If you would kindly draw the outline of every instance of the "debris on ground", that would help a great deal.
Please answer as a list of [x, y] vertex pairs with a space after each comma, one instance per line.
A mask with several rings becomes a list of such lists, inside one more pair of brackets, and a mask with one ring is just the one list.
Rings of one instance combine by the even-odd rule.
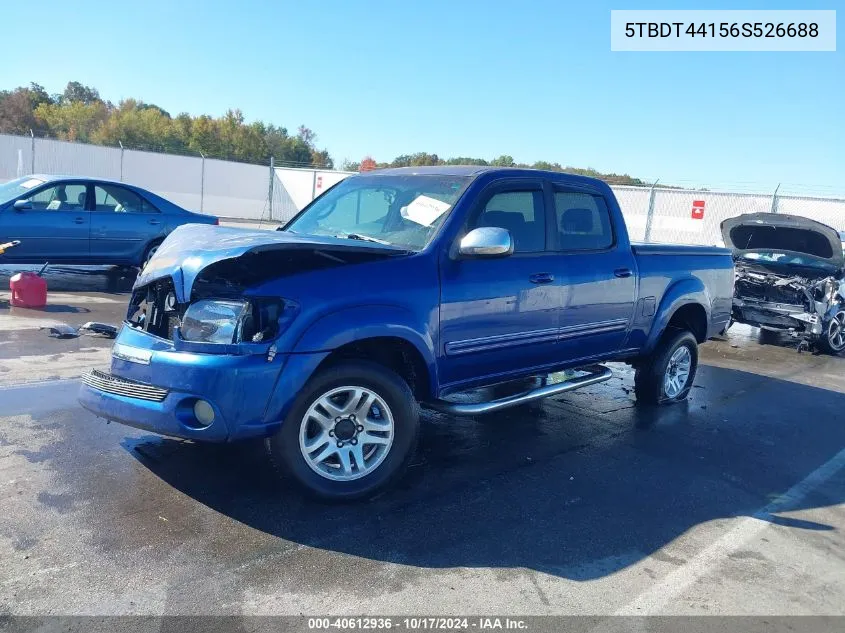
[[80, 333], [87, 333], [99, 335], [111, 338], [115, 338], [118, 332], [118, 328], [109, 324], [98, 322], [88, 322], [79, 327]]
[[118, 332], [118, 328], [112, 325], [98, 322], [87, 322], [80, 326], [76, 327], [62, 323], [58, 323], [47, 326], [40, 327], [41, 330], [49, 330], [49, 335], [54, 338], [63, 339], [75, 338], [83, 334], [102, 336], [109, 338], [116, 338]]
[[49, 330], [49, 335], [55, 338], [64, 339], [71, 338], [75, 338], [79, 336], [78, 328], [76, 328], [67, 324], [59, 323], [54, 325], [40, 327], [41, 330]]

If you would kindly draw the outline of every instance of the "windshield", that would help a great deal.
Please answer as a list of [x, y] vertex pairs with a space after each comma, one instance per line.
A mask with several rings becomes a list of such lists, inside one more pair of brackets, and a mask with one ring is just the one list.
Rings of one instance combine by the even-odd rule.
[[282, 230], [313, 235], [327, 235], [385, 243], [410, 250], [420, 250], [426, 246], [443, 222], [471, 178], [436, 175], [417, 175], [399, 176], [374, 174], [349, 177], [318, 198]]
[[766, 251], [757, 251], [753, 252], [748, 252], [743, 255], [743, 259], [757, 263], [787, 265], [823, 269], [833, 269], [837, 268], [828, 261], [808, 255], [804, 255], [792, 252]]
[[21, 197], [28, 193], [34, 188], [47, 181], [33, 177], [23, 177], [5, 183], [0, 185], [0, 204], [5, 204]]

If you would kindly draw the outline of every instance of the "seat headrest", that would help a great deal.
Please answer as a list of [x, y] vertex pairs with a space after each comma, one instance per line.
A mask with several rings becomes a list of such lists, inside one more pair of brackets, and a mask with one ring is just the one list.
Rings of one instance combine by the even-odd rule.
[[55, 198], [53, 199], [62, 202], [66, 202], [67, 200], [67, 195], [65, 190], [64, 187], [62, 187], [57, 189]]
[[79, 194], [77, 198], [77, 202], [79, 206], [84, 207], [86, 202], [86, 192], [83, 192]]
[[591, 233], [594, 229], [594, 219], [592, 210], [584, 208], [570, 208], [565, 211], [561, 218], [561, 231], [568, 233]]

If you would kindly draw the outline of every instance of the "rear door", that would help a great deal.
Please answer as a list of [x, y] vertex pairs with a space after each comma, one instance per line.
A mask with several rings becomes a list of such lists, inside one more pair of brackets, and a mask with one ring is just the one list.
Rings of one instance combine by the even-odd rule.
[[20, 245], [7, 251], [4, 256], [7, 260], [78, 261], [87, 261], [89, 254], [90, 213], [87, 209], [87, 191], [85, 182], [73, 181], [63, 181], [59, 183], [50, 183], [20, 198], [29, 202], [29, 208], [17, 210], [11, 207], [4, 209], [0, 216], [0, 234], [9, 240], [20, 240]]
[[629, 245], [618, 240], [609, 208], [603, 196], [590, 191], [552, 184], [551, 194], [554, 211], [554, 247], [560, 256], [555, 259], [555, 274], [561, 286], [560, 335], [561, 354], [568, 360], [605, 355], [617, 351], [623, 347], [633, 314], [637, 290], [636, 262]]
[[94, 205], [91, 214], [91, 257], [102, 261], [127, 262], [135, 263], [139, 262], [148, 244], [165, 233], [165, 223], [162, 214], [147, 200], [132, 190], [116, 184], [93, 182], [92, 187]]
[[496, 184], [483, 191], [469, 216], [464, 232], [483, 226], [496, 226], [509, 230], [516, 248], [511, 256], [499, 258], [465, 259], [444, 254], [441, 263], [441, 343], [439, 372], [441, 385], [453, 388], [518, 373], [555, 362], [560, 299], [553, 272], [555, 255], [547, 250], [547, 212], [543, 184], [540, 179], [517, 179]]

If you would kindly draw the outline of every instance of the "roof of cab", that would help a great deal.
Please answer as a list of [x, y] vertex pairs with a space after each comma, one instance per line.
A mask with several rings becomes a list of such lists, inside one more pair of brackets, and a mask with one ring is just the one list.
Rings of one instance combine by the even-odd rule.
[[498, 173], [513, 177], [544, 177], [557, 182], [578, 183], [582, 185], [589, 185], [595, 187], [597, 183], [605, 184], [601, 180], [586, 176], [557, 171], [540, 170], [522, 167], [488, 166], [472, 165], [442, 165], [438, 166], [422, 166], [379, 169], [361, 173], [367, 175], [427, 175], [475, 177], [483, 174], [487, 175]]
[[474, 165], [443, 165], [439, 166], [421, 166], [388, 168], [375, 170], [367, 173], [375, 175], [430, 175], [453, 176], [471, 176], [483, 172], [498, 169], [507, 169], [486, 166]]

